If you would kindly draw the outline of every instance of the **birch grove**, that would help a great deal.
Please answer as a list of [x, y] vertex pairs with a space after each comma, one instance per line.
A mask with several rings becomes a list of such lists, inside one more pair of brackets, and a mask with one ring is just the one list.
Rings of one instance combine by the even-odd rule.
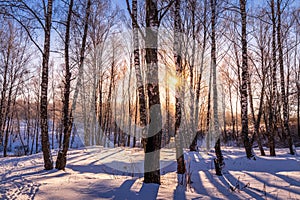
[[299, 5], [292, 1], [284, 0], [270, 0], [257, 2], [242, 0], [236, 1], [214, 0], [148, 0], [144, 1], [134, 0], [115, 1], [75, 0], [46, 0], [34, 2], [27, 0], [0, 1], [0, 148], [2, 156], [34, 154], [42, 151], [45, 170], [53, 169], [52, 149], [57, 152], [55, 169], [64, 170], [68, 167], [68, 149], [97, 145], [106, 148], [140, 148], [144, 154], [144, 183], [152, 183], [161, 184], [161, 148], [168, 148], [176, 151], [177, 173], [185, 177], [190, 171], [184, 155], [186, 151], [211, 151], [214, 147], [215, 155], [214, 163], [216, 174], [222, 176], [222, 169], [225, 165], [222, 148], [226, 146], [234, 146], [243, 147], [249, 162], [255, 162], [256, 156], [253, 149], [257, 149], [261, 156], [276, 156], [276, 149], [285, 147], [292, 156], [296, 154], [295, 147], [300, 146], [300, 99], [300, 77], [299, 36], [300, 32]]

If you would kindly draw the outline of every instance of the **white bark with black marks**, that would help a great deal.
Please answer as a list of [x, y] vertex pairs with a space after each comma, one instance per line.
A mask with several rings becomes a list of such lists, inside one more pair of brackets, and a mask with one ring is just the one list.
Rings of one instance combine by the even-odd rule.
[[52, 20], [52, 5], [53, 1], [52, 0], [48, 0], [46, 11], [44, 31], [45, 35], [44, 42], [43, 59], [42, 64], [42, 76], [41, 87], [40, 118], [40, 122], [42, 137], [42, 148], [44, 160], [44, 169], [49, 170], [53, 169], [53, 162], [51, 154], [50, 147], [48, 129], [48, 114], [47, 109], [48, 102], [47, 96], [48, 98], [48, 74], [49, 68], [50, 46], [50, 39]]
[[146, 51], [147, 77], [147, 84], [148, 101], [150, 118], [150, 122], [148, 131], [146, 147], [145, 152], [144, 175], [144, 183], [155, 183], [160, 184], [160, 150], [161, 146], [162, 126], [162, 118], [159, 91], [158, 68], [158, 56], [157, 52], [158, 44], [158, 29], [159, 25], [157, 4], [157, 0], [146, 0], [146, 37], [145, 39]]
[[182, 96], [182, 89], [181, 87], [183, 66], [182, 65], [181, 49], [182, 47], [181, 40], [182, 34], [180, 10], [181, 0], [176, 0], [175, 3], [175, 8], [174, 29], [174, 37], [173, 50], [174, 58], [176, 69], [176, 76], [179, 81], [180, 82], [176, 85], [175, 92], [175, 139], [176, 151], [177, 169], [177, 173], [180, 174], [184, 174], [186, 170], [185, 167], [183, 151], [183, 142], [182, 137], [183, 139], [182, 130], [181, 131], [180, 128], [182, 116], [181, 107], [183, 103]]
[[246, 0], [240, 0], [240, 11], [241, 15], [242, 31], [241, 35], [242, 53], [242, 76], [240, 94], [241, 92], [241, 111], [242, 129], [242, 133], [246, 154], [248, 159], [250, 159], [254, 157], [251, 144], [249, 140], [248, 133], [249, 135], [248, 124], [248, 93], [247, 89], [249, 78], [248, 65], [247, 44], [247, 21], [246, 4]]

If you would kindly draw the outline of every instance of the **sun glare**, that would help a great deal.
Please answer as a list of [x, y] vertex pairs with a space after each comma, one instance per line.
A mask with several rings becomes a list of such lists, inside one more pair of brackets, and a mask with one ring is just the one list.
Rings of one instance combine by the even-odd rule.
[[175, 89], [175, 87], [179, 82], [178, 78], [174, 76], [167, 76], [166, 78], [167, 82], [170, 87], [174, 87]]

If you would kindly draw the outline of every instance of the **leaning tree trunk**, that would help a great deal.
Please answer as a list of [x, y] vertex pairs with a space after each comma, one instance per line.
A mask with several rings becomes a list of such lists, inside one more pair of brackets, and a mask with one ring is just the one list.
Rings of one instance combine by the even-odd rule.
[[132, 129], [132, 122], [133, 112], [131, 100], [132, 96], [130, 91], [131, 87], [131, 83], [132, 69], [132, 59], [129, 60], [131, 60], [130, 63], [129, 69], [128, 86], [127, 90], [128, 100], [128, 114], [129, 116], [127, 120], [128, 120], [128, 125], [127, 142], [127, 146], [130, 147], [130, 144], [132, 132], [131, 133]]
[[[265, 74], [263, 70], [263, 74], [261, 94], [260, 99], [259, 106], [259, 110], [257, 118], [255, 122], [255, 132], [257, 135], [257, 140], [260, 151], [262, 156], [265, 156], [265, 152], [262, 145], [262, 139], [261, 134], [259, 130], [261, 120], [263, 112], [263, 102], [265, 90]], [[263, 62], [262, 61], [262, 66], [264, 66]]]
[[[96, 135], [96, 121], [97, 105], [96, 106], [97, 102], [96, 92], [97, 86], [97, 73], [96, 73], [94, 74], [93, 75], [93, 80], [92, 95], [90, 99], [90, 114], [91, 122], [90, 126], [91, 126], [90, 130], [91, 140], [91, 145], [94, 145], [96, 140], [95, 141]], [[95, 65], [92, 65], [94, 73], [95, 72], [97, 72], [96, 67]]]
[[155, 183], [160, 184], [160, 150], [161, 146], [162, 126], [162, 120], [160, 100], [159, 91], [158, 68], [158, 56], [157, 52], [158, 42], [158, 29], [159, 23], [158, 19], [157, 0], [146, 0], [146, 37], [145, 41], [146, 49], [147, 79], [147, 86], [148, 98], [150, 117], [151, 122], [149, 125], [145, 154], [144, 173], [144, 183]]
[[227, 129], [226, 114], [226, 109], [225, 94], [224, 87], [222, 84], [221, 89], [222, 87], [222, 111], [223, 117], [222, 115], [223, 119], [223, 131], [224, 143], [226, 144], [228, 140]]
[[136, 90], [135, 96], [136, 96], [135, 100], [136, 98], [135, 104], [135, 108], [134, 119], [134, 123], [133, 138], [133, 149], [136, 145], [136, 141], [137, 129], [137, 122], [138, 118], [137, 120], [138, 116], [137, 117], [138, 113], [138, 94]]
[[284, 138], [285, 136], [287, 137], [290, 153], [290, 154], [294, 155], [295, 153], [294, 145], [293, 144], [293, 140], [290, 131], [288, 117], [288, 94], [286, 94], [285, 89], [284, 67], [283, 55], [283, 51], [281, 35], [281, 5], [281, 1], [277, 0], [277, 26], [277, 36], [279, 59], [280, 74], [281, 88], [281, 95], [283, 107], [283, 122], [284, 126], [283, 133]]
[[[76, 105], [79, 89], [81, 86], [81, 78], [79, 74], [76, 86], [71, 110], [69, 112], [69, 103], [70, 87], [71, 75], [69, 65], [69, 50], [70, 34], [69, 36], [71, 16], [72, 12], [73, 0], [71, 0], [69, 7], [67, 24], [66, 31], [65, 53], [66, 53], [65, 57], [66, 65], [66, 82], [64, 94], [63, 119], [64, 130], [63, 145], [63, 149], [59, 151], [56, 163], [56, 168], [60, 170], [64, 170], [65, 169], [67, 158], [66, 160], [67, 153], [69, 146], [70, 137], [73, 124], [73, 111], [75, 111]], [[92, 1], [88, 0], [86, 10], [84, 30], [83, 38], [80, 53], [79, 69], [79, 73], [82, 74], [83, 70], [84, 55], [85, 51], [86, 42], [88, 27], [88, 21], [90, 12], [91, 2]]]
[[4, 114], [5, 102], [7, 90], [7, 77], [9, 64], [9, 60], [11, 52], [11, 45], [8, 45], [7, 53], [5, 62], [3, 72], [2, 70], [3, 75], [2, 86], [1, 96], [0, 107], [0, 146], [2, 146], [3, 145], [4, 133], [2, 130], [2, 126], [3, 128], [5, 124], [5, 118]]
[[[137, 0], [132, 0], [132, 20], [133, 36], [134, 56], [134, 64], [136, 77], [136, 81], [139, 100], [139, 112], [140, 120], [139, 118], [141, 129], [142, 127], [142, 139], [141, 143], [145, 151], [147, 139], [146, 138], [146, 132], [145, 134], [147, 122], [146, 101], [144, 86], [144, 83], [141, 70], [140, 63], [139, 39], [139, 34], [138, 36], [139, 31], [139, 27], [137, 23]], [[130, 10], [128, 0], [126, 0], [128, 10]]]
[[[184, 174], [185, 172], [184, 156], [183, 152], [182, 139], [182, 133], [180, 132], [181, 116], [182, 118], [181, 105], [182, 101], [181, 99], [182, 95], [181, 86], [181, 81], [178, 81], [180, 82], [176, 85], [175, 92], [175, 139], [176, 149], [177, 169], [177, 173], [180, 174]], [[174, 57], [176, 69], [176, 73], [177, 79], [181, 80], [182, 78], [182, 70], [183, 72], [181, 53], [181, 38], [182, 36], [180, 10], [180, 0], [176, 0], [175, 3], [175, 10], [174, 31], [174, 42], [173, 46], [174, 50]]]
[[[4, 123], [2, 127], [0, 128], [2, 129], [1, 132], [4, 133], [6, 122], [6, 119], [8, 119], [7, 125], [7, 129], [5, 135], [4, 146], [3, 153], [3, 157], [6, 157], [7, 155], [7, 148], [8, 144], [9, 130], [10, 118], [13, 118], [11, 117], [13, 116], [9, 117], [11, 107], [12, 99], [12, 93], [14, 81], [12, 80], [11, 79], [11, 83], [8, 94], [8, 98], [7, 102], [6, 109], [4, 116], [5, 117], [4, 119]], [[25, 152], [26, 154], [26, 151]]]
[[231, 136], [234, 135], [235, 135], [235, 123], [234, 112], [233, 108], [232, 95], [232, 91], [231, 86], [232, 80], [230, 80], [230, 82], [228, 86], [229, 90], [229, 96], [230, 106], [231, 118], [232, 132], [230, 138], [231, 139], [232, 139]]
[[[189, 65], [190, 85], [189, 84], [190, 99], [189, 103], [190, 111], [190, 117], [189, 115], [190, 121], [190, 125], [189, 130], [190, 134], [189, 135], [190, 141], [188, 141], [190, 145], [189, 147], [191, 152], [192, 151], [196, 151], [197, 149], [197, 131], [196, 127], [198, 123], [194, 118], [195, 114], [194, 102], [195, 98], [194, 89], [194, 72], [195, 62], [196, 34], [196, 24], [195, 26], [196, 18], [196, 2], [197, 1], [193, 0], [190, 2], [191, 16], [192, 36], [192, 50], [191, 61]], [[179, 15], [179, 10], [178, 13]]]
[[[236, 134], [234, 135], [237, 143], [238, 143], [238, 147], [240, 144], [239, 131], [238, 114], [238, 101], [239, 97], [241, 94], [241, 70], [240, 59], [238, 54], [237, 43], [235, 43], [233, 44], [234, 50], [234, 52], [236, 60], [237, 71], [238, 79], [238, 83], [236, 87], [237, 96], [236, 103], [236, 108], [235, 112], [236, 118], [235, 122], [236, 128]], [[234, 29], [238, 28], [235, 26], [237, 26], [234, 22]], [[241, 103], [241, 99], [240, 102], [240, 106], [242, 107]]]
[[210, 67], [209, 77], [208, 94], [207, 105], [206, 122], [206, 148], [208, 152], [210, 148], [210, 143], [211, 135], [210, 131], [211, 117], [211, 90], [212, 82], [211, 84], [212, 80], [212, 67]]
[[249, 133], [248, 128], [248, 101], [247, 82], [251, 80], [249, 80], [248, 66], [247, 43], [247, 36], [246, 38], [247, 33], [246, 24], [247, 24], [246, 13], [246, 0], [240, 0], [240, 8], [242, 24], [242, 36], [241, 40], [242, 46], [242, 73], [241, 94], [241, 107], [242, 127], [242, 132], [245, 150], [246, 152], [247, 158], [250, 159], [254, 156], [252, 151], [252, 147], [249, 140], [248, 133]]
[[[196, 130], [198, 131], [199, 112], [199, 106], [200, 94], [201, 86], [202, 76], [204, 65], [204, 56], [206, 48], [207, 40], [207, 29], [206, 25], [207, 21], [207, 0], [204, 0], [204, 15], [203, 24], [204, 28], [203, 39], [203, 45], [201, 53], [200, 70], [199, 76], [196, 85], [196, 96], [195, 105], [196, 103], [195, 110], [195, 116]], [[202, 126], [199, 128], [202, 129]]]
[[[164, 134], [164, 140], [163, 138], [164, 143], [163, 146], [166, 146], [169, 141], [170, 135], [170, 127], [171, 129], [170, 122], [170, 118], [171, 114], [170, 109], [170, 84], [166, 81], [165, 88], [166, 97], [165, 100], [166, 118]], [[168, 80], [168, 70], [166, 65], [166, 80], [167, 80]]]
[[96, 141], [96, 145], [101, 145], [101, 143], [104, 147], [103, 137], [104, 135], [103, 130], [104, 132], [103, 119], [103, 94], [102, 96], [103, 90], [103, 79], [101, 67], [100, 68], [99, 72], [100, 74], [98, 88], [99, 86], [98, 96], [99, 94], [98, 99], [99, 103], [98, 108], [98, 133], [97, 131], [98, 139]]
[[[63, 132], [64, 136], [66, 136], [71, 133], [70, 121], [69, 116], [69, 107], [70, 95], [71, 79], [71, 75], [69, 59], [69, 55], [70, 35], [70, 27], [72, 14], [73, 4], [73, 0], [70, 0], [69, 8], [68, 13], [66, 25], [65, 42], [65, 84], [64, 88], [63, 107], [63, 114], [62, 112], [63, 119], [63, 123], [62, 121], [63, 127]], [[66, 155], [64, 155], [63, 149], [59, 149], [58, 155], [56, 163], [56, 169], [64, 169], [66, 164]], [[65, 145], [63, 148], [65, 149]]]
[[47, 107], [48, 103], [47, 100], [48, 94], [47, 96], [48, 90], [48, 70], [49, 66], [50, 46], [50, 35], [51, 31], [52, 11], [52, 0], [48, 0], [47, 10], [44, 30], [45, 28], [44, 49], [43, 53], [42, 70], [41, 95], [40, 112], [40, 121], [42, 137], [42, 147], [44, 162], [44, 169], [49, 170], [53, 169], [53, 162], [51, 154], [50, 147], [48, 131], [48, 116]]
[[261, 136], [259, 130], [260, 123], [262, 114], [262, 107], [264, 95], [265, 89], [265, 74], [263, 74], [263, 80], [262, 78], [263, 83], [262, 84], [262, 88], [260, 97], [259, 108], [259, 112], [256, 120], [255, 115], [253, 100], [251, 83], [250, 82], [250, 78], [248, 82], [249, 98], [251, 112], [254, 128], [254, 134], [251, 141], [251, 146], [253, 146], [254, 140], [257, 134], [257, 140], [260, 151], [262, 156], [265, 156], [265, 153], [262, 145]]

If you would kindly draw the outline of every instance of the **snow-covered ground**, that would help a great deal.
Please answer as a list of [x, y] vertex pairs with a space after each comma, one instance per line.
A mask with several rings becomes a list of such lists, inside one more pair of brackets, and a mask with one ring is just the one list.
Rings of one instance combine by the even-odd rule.
[[[300, 199], [300, 157], [289, 155], [287, 149], [276, 149], [277, 157], [262, 157], [258, 156], [256, 161], [245, 159], [244, 148], [234, 148], [228, 147], [223, 149], [226, 165], [224, 169], [224, 176], [220, 177], [215, 175], [213, 163], [214, 153], [201, 151], [185, 153], [186, 164], [192, 181], [185, 187], [178, 184], [176, 170], [175, 149], [162, 149], [161, 154], [161, 185], [151, 184], [143, 184], [143, 163], [144, 155], [142, 149], [134, 148], [114, 148], [90, 147], [77, 150], [69, 150], [68, 156], [67, 171], [58, 171], [54, 169], [49, 171], [43, 170], [43, 164], [42, 153], [24, 157], [16, 157], [0, 158], [0, 199], [77, 199], [166, 199], [284, 199]], [[53, 151], [53, 158], [56, 159], [56, 152]], [[300, 154], [300, 148], [297, 153]]]

